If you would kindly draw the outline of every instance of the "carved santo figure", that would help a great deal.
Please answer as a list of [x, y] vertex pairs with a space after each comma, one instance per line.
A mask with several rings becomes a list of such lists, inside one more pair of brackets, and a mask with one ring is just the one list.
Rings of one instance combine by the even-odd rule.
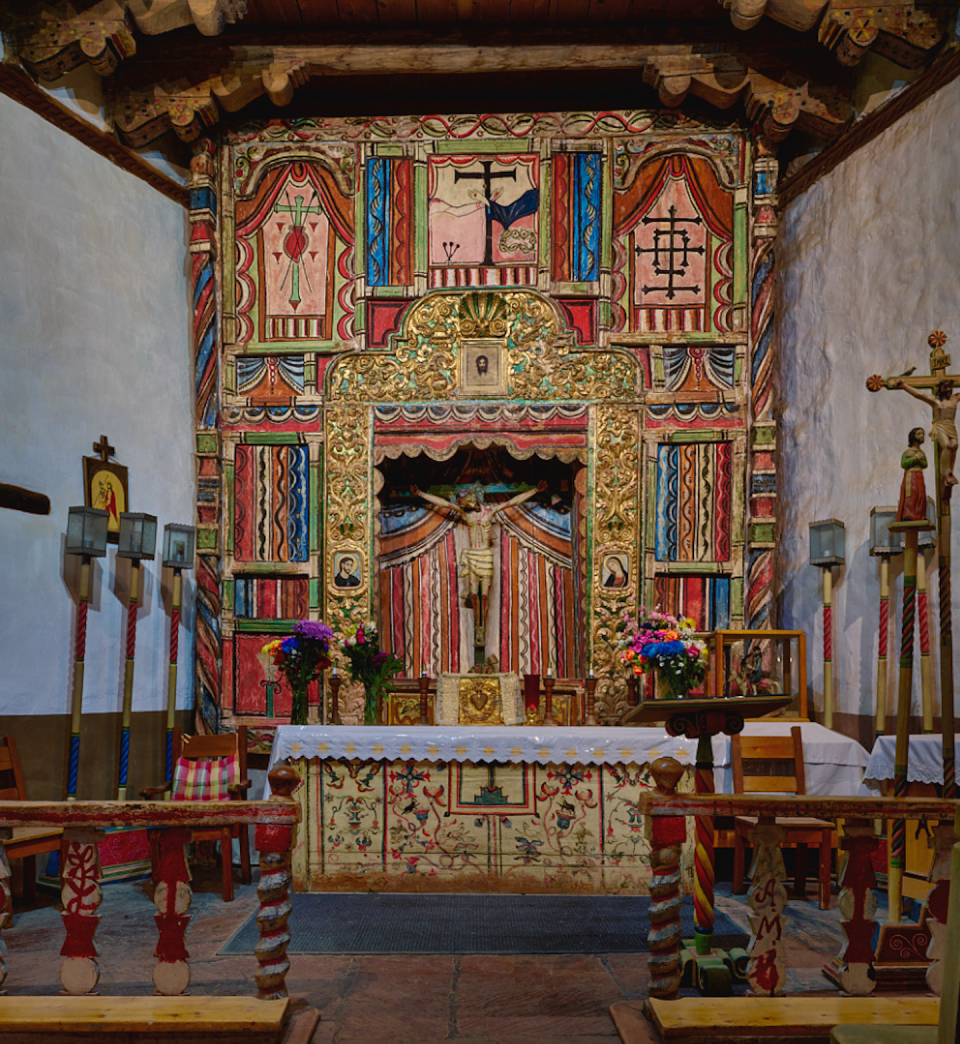
[[537, 487], [495, 506], [485, 503], [482, 488], [477, 484], [460, 493], [456, 501], [444, 499], [421, 491], [415, 485], [410, 487], [412, 494], [439, 508], [454, 511], [458, 521], [465, 524], [468, 532], [469, 546], [462, 551], [459, 566], [462, 575], [466, 578], [471, 606], [474, 611], [474, 645], [481, 648], [485, 646], [485, 625], [490, 587], [494, 578], [493, 527], [497, 515], [506, 509], [524, 502], [547, 488], [546, 482], [540, 481]]

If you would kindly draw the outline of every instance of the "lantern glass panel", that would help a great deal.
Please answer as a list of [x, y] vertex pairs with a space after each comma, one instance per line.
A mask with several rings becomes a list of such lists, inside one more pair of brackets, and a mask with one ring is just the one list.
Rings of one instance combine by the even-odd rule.
[[170, 568], [192, 568], [194, 563], [195, 527], [179, 524], [169, 523], [164, 528], [163, 565]]
[[69, 508], [65, 551], [70, 554], [82, 554], [94, 557], [101, 557], [106, 554], [108, 515], [106, 510], [89, 507], [73, 507]]
[[810, 561], [812, 565], [827, 566], [841, 565], [845, 559], [845, 535], [843, 523], [833, 519], [810, 523]]
[[889, 527], [896, 519], [897, 510], [894, 506], [871, 508], [870, 519], [870, 555], [895, 554], [902, 552], [904, 547], [904, 535], [902, 531], [890, 532]]
[[[937, 547], [937, 531], [935, 527], [933, 530], [929, 530], [923, 531], [918, 534], [918, 549], [925, 550]], [[928, 522], [935, 526], [937, 525], [936, 507], [934, 499], [928, 496], [927, 501], [927, 507], [926, 518]]]
[[122, 557], [141, 559], [154, 557], [156, 550], [157, 520], [155, 516], [141, 513], [121, 513], [120, 520], [118, 555]]

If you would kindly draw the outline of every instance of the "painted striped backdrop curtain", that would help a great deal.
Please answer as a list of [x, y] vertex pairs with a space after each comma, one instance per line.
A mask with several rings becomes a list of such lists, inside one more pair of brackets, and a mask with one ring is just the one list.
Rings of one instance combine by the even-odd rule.
[[[467, 592], [460, 579], [458, 564], [466, 535], [453, 524], [431, 512], [421, 512], [402, 522], [383, 518], [380, 554], [380, 628], [385, 648], [403, 659], [405, 676], [415, 676], [426, 669], [433, 677], [442, 672], [461, 673], [472, 667], [472, 612], [463, 607]], [[496, 654], [501, 671], [545, 674], [547, 666], [552, 666], [557, 676], [574, 676], [582, 659], [582, 627], [577, 626], [579, 601], [573, 566], [572, 540], [538, 523], [531, 512], [512, 508], [500, 529], [499, 559], [487, 621], [487, 655]]]
[[674, 562], [725, 562], [731, 558], [730, 530], [732, 495], [732, 444], [728, 442], [663, 445], [658, 446], [656, 484], [655, 552], [657, 561]]
[[309, 460], [307, 447], [296, 445], [272, 446], [240, 445], [236, 447], [234, 489], [234, 519], [233, 528], [234, 558], [238, 561], [275, 562], [306, 561], [308, 557], [309, 527]]

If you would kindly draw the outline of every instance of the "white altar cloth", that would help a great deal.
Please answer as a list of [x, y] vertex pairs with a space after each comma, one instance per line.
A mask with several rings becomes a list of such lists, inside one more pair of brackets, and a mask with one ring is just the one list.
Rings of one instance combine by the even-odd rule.
[[[393, 760], [561, 764], [648, 763], [662, 756], [672, 756], [685, 765], [694, 763], [698, 741], [668, 736], [663, 727], [533, 727], [395, 726], [391, 727], [310, 725], [277, 727], [269, 766], [288, 758], [328, 758], [338, 760]], [[811, 722], [801, 722], [808, 795], [845, 796], [858, 794], [868, 757], [866, 750], [856, 741]], [[732, 793], [729, 736], [714, 736], [715, 788], [718, 793]], [[746, 722], [743, 735], [788, 735], [794, 722], [784, 720]]]
[[[909, 735], [907, 775], [908, 781], [943, 784], [943, 757], [942, 736], [938, 734]], [[893, 779], [895, 772], [896, 735], [883, 735], [877, 737], [867, 763], [861, 793], [868, 796], [879, 796], [883, 781]], [[960, 758], [960, 744], [955, 739], [955, 757]]]
[[[742, 736], [789, 736], [792, 725], [800, 725], [803, 744], [806, 790], [809, 796], [853, 796], [859, 793], [868, 759], [867, 751], [859, 742], [814, 722], [799, 722], [781, 719], [746, 722]], [[719, 793], [732, 793], [732, 781], [730, 736], [714, 736], [715, 790]]]
[[685, 765], [693, 762], [697, 741], [670, 737], [662, 727], [615, 728], [607, 727], [407, 726], [309, 726], [279, 726], [276, 731], [269, 765], [286, 758], [315, 758], [377, 760], [449, 761], [478, 763], [493, 762], [555, 764], [646, 763], [662, 756], [672, 756]]

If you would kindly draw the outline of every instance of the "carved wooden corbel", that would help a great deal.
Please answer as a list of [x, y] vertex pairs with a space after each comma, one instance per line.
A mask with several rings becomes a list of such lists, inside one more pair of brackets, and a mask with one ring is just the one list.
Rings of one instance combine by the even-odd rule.
[[861, 8], [845, 6], [837, 0], [830, 0], [819, 27], [819, 41], [835, 51], [838, 61], [847, 66], [857, 65], [869, 48], [906, 69], [919, 67], [932, 49], [939, 44], [943, 34], [934, 17], [923, 11], [917, 10], [911, 0], [899, 0], [895, 3]]

